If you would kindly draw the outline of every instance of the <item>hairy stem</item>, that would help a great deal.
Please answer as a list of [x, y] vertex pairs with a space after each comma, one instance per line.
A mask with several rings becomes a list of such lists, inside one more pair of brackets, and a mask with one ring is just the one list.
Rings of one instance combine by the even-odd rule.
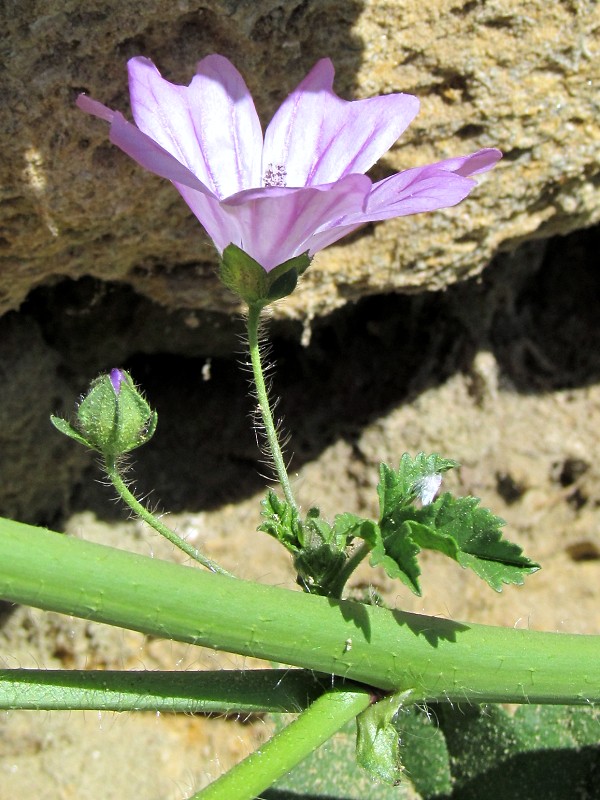
[[212, 572], [233, 577], [229, 572], [201, 553], [198, 549], [191, 545], [173, 531], [150, 512], [131, 492], [120, 474], [114, 459], [105, 458], [105, 470], [111, 482], [126, 505], [130, 507], [134, 513], [151, 527], [190, 557], [204, 566]]
[[149, 711], [171, 713], [298, 713], [323, 693], [332, 689], [331, 676], [317, 675], [306, 670], [288, 669], [222, 670], [215, 671], [87, 670], [13, 669], [0, 670], [0, 709], [132, 711]]
[[263, 372], [259, 341], [259, 329], [261, 310], [261, 306], [250, 306], [248, 311], [247, 324], [248, 345], [252, 368], [257, 400], [265, 430], [268, 445], [278, 479], [282, 487], [286, 501], [293, 509], [297, 510], [297, 505], [291, 487], [284, 459], [271, 409]]
[[357, 687], [353, 690], [335, 690], [321, 696], [293, 722], [231, 770], [223, 775], [203, 790], [193, 795], [189, 800], [252, 800], [291, 770], [347, 723], [368, 707], [372, 699], [368, 689]]
[[347, 582], [353, 573], [359, 565], [370, 552], [372, 548], [367, 542], [364, 542], [354, 550], [348, 559], [346, 563], [330, 586], [329, 596], [340, 598]]

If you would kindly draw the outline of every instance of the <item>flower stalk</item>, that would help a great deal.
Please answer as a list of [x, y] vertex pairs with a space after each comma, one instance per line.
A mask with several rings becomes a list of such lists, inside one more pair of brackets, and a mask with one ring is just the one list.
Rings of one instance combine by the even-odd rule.
[[282, 488], [286, 500], [293, 510], [298, 509], [291, 486], [283, 454], [272, 413], [265, 381], [260, 350], [259, 333], [260, 317], [262, 308], [259, 304], [249, 305], [247, 320], [247, 327], [248, 345], [253, 375], [257, 401], [264, 427], [265, 435], [275, 471]]
[[119, 471], [114, 457], [106, 456], [104, 463], [105, 470], [109, 479], [123, 501], [138, 517], [190, 557], [212, 572], [232, 577], [234, 576], [209, 558], [205, 556], [196, 548], [178, 535], [163, 523], [142, 504], [129, 489]]

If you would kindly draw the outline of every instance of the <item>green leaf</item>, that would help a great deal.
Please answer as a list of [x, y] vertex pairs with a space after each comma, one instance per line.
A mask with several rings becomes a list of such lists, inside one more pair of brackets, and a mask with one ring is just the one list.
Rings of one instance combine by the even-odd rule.
[[[480, 507], [477, 497], [455, 498], [448, 492], [429, 504], [423, 497], [427, 479], [455, 467], [457, 463], [439, 456], [420, 453], [413, 459], [406, 452], [402, 457], [397, 472], [384, 464], [381, 465], [378, 492], [380, 503], [380, 519], [379, 530], [370, 530], [372, 551], [371, 565], [382, 565], [390, 577], [400, 579], [416, 594], [420, 595], [418, 555], [422, 548], [435, 550], [455, 560], [463, 567], [471, 569], [497, 591], [501, 591], [503, 584], [522, 584], [525, 575], [539, 570], [539, 565], [523, 555], [521, 547], [502, 538], [501, 528], [505, 523], [486, 509]], [[423, 507], [414, 504], [419, 499]]]
[[260, 515], [266, 520], [258, 527], [259, 531], [264, 532], [272, 536], [283, 544], [290, 552], [295, 553], [299, 552], [302, 546], [302, 532], [297, 513], [286, 501], [280, 499], [273, 491], [269, 490], [266, 497], [261, 503], [263, 509]]
[[[489, 797], [495, 800], [540, 800], [570, 800], [574, 798], [595, 797], [597, 792], [597, 773], [600, 756], [600, 710], [588, 707], [550, 706], [521, 706], [513, 715], [499, 706], [467, 707], [455, 710], [439, 705], [430, 710], [444, 735], [449, 753], [455, 791], [442, 795], [435, 793], [436, 800], [455, 798], [462, 800], [478, 800]], [[423, 794], [427, 799], [433, 795]]]
[[400, 506], [412, 503], [418, 494], [418, 487], [419, 481], [430, 476], [442, 473], [458, 466], [458, 462], [443, 458], [436, 454], [428, 455], [420, 451], [414, 459], [407, 453], [403, 453], [397, 472], [383, 463], [380, 467], [380, 482], [378, 486], [378, 494], [380, 502], [380, 516], [383, 520], [388, 514], [394, 511]]
[[411, 782], [418, 795], [423, 798], [440, 797], [451, 792], [453, 781], [450, 766], [450, 758], [444, 735], [437, 725], [437, 718], [426, 708], [410, 706], [402, 708], [394, 720], [394, 724], [400, 739], [400, 752], [405, 771], [405, 778]]
[[412, 539], [410, 525], [406, 521], [397, 526], [389, 519], [381, 523], [380, 529], [380, 535], [375, 546], [372, 551], [370, 562], [373, 567], [382, 566], [391, 579], [399, 579], [417, 595], [421, 595], [420, 585], [418, 579], [421, 573], [417, 558], [420, 548]]
[[393, 721], [404, 703], [410, 698], [412, 690], [386, 696], [368, 708], [357, 717], [357, 737], [356, 756], [358, 764], [375, 779], [389, 785], [396, 786], [401, 782], [404, 770], [400, 758], [400, 743], [398, 733]]
[[497, 591], [501, 591], [503, 584], [522, 584], [525, 576], [538, 570], [540, 566], [525, 556], [519, 546], [502, 538], [501, 528], [506, 523], [485, 508], [479, 507], [479, 499], [473, 497], [455, 498], [450, 493], [446, 493], [433, 503], [419, 510], [418, 515], [419, 521], [456, 542], [456, 555], [447, 554], [456, 559], [461, 566], [471, 569]]
[[458, 710], [446, 704], [437, 704], [425, 709], [415, 707], [402, 709], [393, 721], [400, 738], [400, 752], [405, 769], [405, 774], [422, 800], [516, 800], [570, 800], [576, 797], [595, 797], [600, 749], [600, 710], [590, 707], [520, 705], [514, 714], [498, 706], [464, 706]]

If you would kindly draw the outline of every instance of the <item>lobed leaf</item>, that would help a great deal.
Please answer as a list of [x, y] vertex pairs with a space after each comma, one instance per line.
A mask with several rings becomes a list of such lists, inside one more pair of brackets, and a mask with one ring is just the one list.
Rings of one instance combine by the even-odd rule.
[[462, 566], [471, 569], [497, 591], [501, 591], [503, 584], [522, 584], [525, 576], [538, 570], [541, 566], [524, 555], [521, 547], [503, 538], [501, 528], [505, 525], [504, 521], [479, 505], [479, 499], [473, 497], [455, 498], [450, 493], [446, 493], [433, 503], [419, 511], [419, 516], [424, 523], [456, 542], [456, 555], [449, 554]]
[[400, 506], [412, 503], [419, 494], [419, 483], [428, 477], [445, 472], [457, 466], [458, 462], [443, 458], [436, 454], [427, 455], [421, 451], [413, 459], [408, 453], [404, 453], [401, 457], [398, 470], [394, 470], [382, 463], [380, 467], [380, 482], [378, 486], [378, 493], [380, 504], [380, 516], [382, 520]]

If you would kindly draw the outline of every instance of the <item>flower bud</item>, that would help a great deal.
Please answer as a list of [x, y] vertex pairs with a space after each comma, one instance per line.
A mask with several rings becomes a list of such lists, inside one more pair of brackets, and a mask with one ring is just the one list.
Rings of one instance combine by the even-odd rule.
[[51, 421], [57, 429], [84, 445], [100, 452], [107, 458], [113, 458], [145, 444], [152, 436], [156, 428], [157, 416], [137, 389], [128, 373], [119, 369], [113, 369], [110, 373], [101, 376], [93, 381], [88, 392], [78, 407], [74, 427], [62, 419], [52, 416]]

